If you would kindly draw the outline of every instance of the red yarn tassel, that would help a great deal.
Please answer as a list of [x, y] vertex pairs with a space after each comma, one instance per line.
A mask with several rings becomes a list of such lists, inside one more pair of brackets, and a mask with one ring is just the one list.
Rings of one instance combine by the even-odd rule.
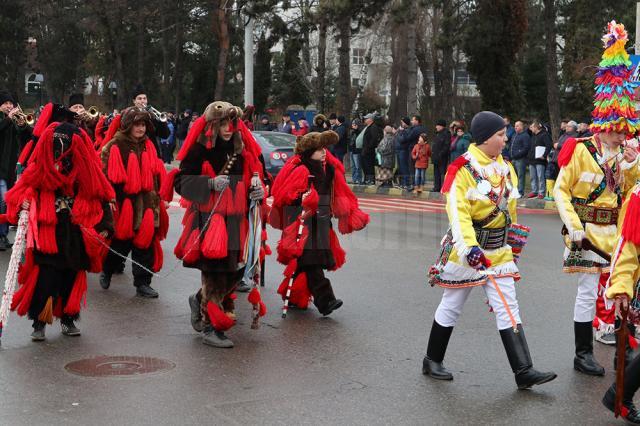
[[28, 277], [26, 281], [18, 290], [14, 295], [12, 302], [11, 310], [16, 311], [19, 316], [24, 316], [28, 311], [32, 300], [39, 274], [39, 267], [36, 263], [28, 273]]
[[228, 237], [225, 220], [221, 215], [216, 213], [213, 216], [209, 224], [209, 227], [205, 234], [202, 245], [202, 252], [204, 256], [209, 259], [220, 259], [227, 256], [227, 251]]
[[239, 249], [243, 252], [245, 248], [247, 243], [249, 231], [249, 222], [247, 218], [242, 218], [242, 219], [239, 225], [239, 234], [240, 236], [239, 241], [240, 241], [240, 245]]
[[138, 230], [133, 241], [134, 246], [140, 249], [147, 249], [150, 245], [154, 236], [154, 213], [151, 208], [147, 208], [144, 213], [143, 217]]
[[33, 139], [30, 139], [20, 152], [20, 155], [18, 159], [18, 163], [19, 163], [23, 166], [25, 166], [33, 150], [34, 144], [34, 143]]
[[[77, 272], [72, 291], [69, 298], [67, 303], [64, 309], [64, 313], [68, 315], [73, 316], [79, 314], [83, 300], [85, 297], [87, 289], [87, 276], [85, 270], [81, 270]], [[86, 306], [86, 300], [84, 300], [85, 304]]]
[[183, 251], [183, 257], [182, 259], [185, 264], [192, 264], [198, 261], [200, 258], [201, 253], [199, 233], [199, 229], [196, 228], [192, 230], [187, 239], [184, 246]]
[[242, 181], [241, 181], [236, 184], [233, 200], [233, 204], [230, 208], [230, 214], [239, 215], [246, 215], [248, 210], [248, 199], [246, 187]]
[[161, 270], [163, 265], [163, 261], [164, 257], [162, 247], [158, 238], [155, 238], [153, 242], [154, 262], [152, 268], [152, 272], [157, 272]]
[[[295, 304], [298, 308], [307, 309], [311, 295], [308, 288], [306, 273], [300, 273], [294, 280], [292, 285], [291, 292], [289, 299], [289, 303]], [[285, 278], [280, 285], [277, 292], [282, 296], [284, 301], [286, 294], [288, 288], [289, 278]]]
[[203, 161], [201, 169], [201, 173], [202, 175], [206, 175], [212, 178], [215, 178], [216, 176], [215, 172], [212, 166], [209, 161]]
[[329, 233], [330, 243], [330, 248], [335, 261], [335, 266], [332, 270], [336, 270], [342, 267], [346, 261], [346, 252], [341, 248], [337, 235], [332, 228]]
[[104, 260], [104, 259], [108, 251], [108, 247], [106, 239], [104, 238], [93, 229], [88, 228], [88, 229], [83, 230], [83, 239], [86, 253], [89, 258], [90, 262], [89, 272], [101, 272]]
[[302, 205], [304, 209], [308, 211], [313, 216], [317, 211], [318, 206], [319, 202], [319, 196], [317, 191], [313, 187], [310, 193], [302, 201]]
[[460, 156], [449, 165], [446, 173], [444, 183], [441, 189], [441, 193], [444, 194], [448, 193], [450, 190], [456, 175], [459, 169], [465, 165], [468, 161], [466, 157]]
[[235, 325], [235, 321], [227, 315], [223, 311], [218, 305], [212, 302], [207, 302], [207, 310], [209, 317], [210, 321], [212, 325], [216, 331], [223, 332], [228, 330]]
[[122, 203], [118, 217], [114, 235], [116, 239], [123, 240], [128, 240], [134, 237], [133, 222], [133, 208], [131, 200], [127, 197]]
[[297, 260], [297, 259], [293, 258], [287, 265], [283, 273], [285, 277], [289, 278], [294, 275], [297, 270], [298, 265]]
[[141, 189], [145, 191], [151, 191], [154, 189], [153, 172], [152, 166], [153, 166], [149, 151], [144, 151], [141, 155]]
[[55, 231], [57, 225], [39, 225], [38, 230], [38, 237], [37, 244], [40, 251], [46, 254], [56, 254], [58, 250]]
[[283, 230], [281, 239], [278, 243], [277, 251], [278, 253], [278, 257], [277, 261], [283, 264], [288, 264], [291, 259], [301, 257], [308, 235], [308, 229], [305, 225], [300, 239], [296, 242], [300, 220], [298, 219]]
[[141, 189], [141, 184], [140, 167], [138, 158], [134, 152], [130, 152], [127, 163], [127, 179], [124, 187], [124, 191], [128, 194], [137, 194]]
[[626, 241], [630, 241], [635, 244], [640, 244], [640, 223], [637, 219], [640, 215], [640, 196], [635, 190], [631, 195], [628, 203], [622, 229], [622, 235]]
[[561, 167], [566, 166], [570, 161], [577, 146], [578, 140], [575, 138], [569, 138], [564, 143], [558, 156], [558, 166]]
[[204, 116], [200, 116], [192, 125], [182, 146], [177, 156], [177, 160], [182, 161], [184, 159], [191, 148], [197, 140], [204, 129], [206, 124], [206, 120]]
[[95, 199], [87, 199], [83, 197], [76, 197], [72, 210], [73, 212], [72, 222], [76, 224], [80, 224], [88, 228], [92, 228], [102, 220], [103, 214], [102, 206], [99, 200]]
[[267, 312], [267, 308], [265, 303], [261, 300], [260, 302], [259, 311], [259, 315], [260, 317], [264, 317], [265, 316]]
[[261, 300], [261, 296], [259, 290], [255, 287], [249, 292], [248, 296], [248, 300], [250, 304], [255, 305], [259, 304]]
[[[103, 140], [103, 143], [106, 144], [110, 142], [114, 137], [116, 133], [119, 129], [121, 124], [122, 114], [117, 114], [113, 119], [107, 131]], [[102, 145], [100, 148], [102, 149]]]
[[53, 191], [48, 191], [42, 190], [39, 195], [38, 216], [38, 222], [43, 225], [55, 225], [57, 222], [57, 218], [55, 210], [55, 195]]
[[112, 183], [116, 184], [120, 184], [125, 183], [127, 179], [127, 175], [125, 169], [120, 149], [116, 144], [112, 144], [109, 153], [109, 158], [107, 168], [107, 176]]
[[175, 179], [180, 171], [179, 169], [172, 169], [163, 180], [160, 191], [160, 195], [163, 200], [167, 202], [173, 202]]
[[34, 266], [35, 264], [34, 262], [33, 249], [26, 249], [25, 254], [25, 259], [23, 263], [19, 265], [18, 279], [18, 283], [23, 284], [27, 281], [28, 275]]
[[53, 113], [53, 103], [49, 102], [45, 106], [41, 112], [36, 124], [33, 129], [32, 134], [36, 137], [40, 137], [43, 132], [48, 126], [52, 117]]
[[159, 225], [158, 236], [160, 240], [164, 240], [168, 234], [169, 224], [169, 218], [165, 202], [160, 200], [159, 213]]

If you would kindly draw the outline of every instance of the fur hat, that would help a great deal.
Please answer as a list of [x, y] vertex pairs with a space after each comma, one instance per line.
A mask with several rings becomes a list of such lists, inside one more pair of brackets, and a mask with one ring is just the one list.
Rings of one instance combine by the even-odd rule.
[[70, 96], [68, 102], [68, 107], [70, 107], [79, 104], [84, 105], [84, 95], [81, 93], [75, 93], [71, 95]]
[[142, 121], [146, 124], [148, 130], [153, 128], [151, 117], [149, 112], [143, 109], [136, 107], [129, 107], [123, 111], [120, 124], [120, 131], [124, 133], [128, 133], [132, 128], [134, 123]]
[[4, 103], [9, 101], [15, 104], [15, 101], [12, 95], [7, 91], [0, 91], [0, 105], [4, 104]]
[[339, 141], [339, 135], [333, 131], [327, 131], [323, 132], [311, 132], [301, 136], [297, 136], [296, 143], [294, 150], [295, 154], [301, 154], [308, 151], [315, 151], [321, 148], [335, 144]]
[[221, 121], [225, 119], [233, 120], [233, 119], [242, 117], [243, 113], [242, 109], [238, 107], [234, 106], [230, 103], [222, 101], [215, 101], [207, 106], [203, 114], [207, 122], [211, 122], [215, 121], [219, 123]]
[[319, 114], [314, 117], [313, 122], [315, 126], [320, 127], [324, 124], [325, 121], [327, 121], [326, 116], [322, 114]]
[[134, 99], [134, 101], [136, 97], [142, 94], [146, 94], [146, 91], [142, 84], [138, 83], [135, 87], [132, 92], [131, 99]]

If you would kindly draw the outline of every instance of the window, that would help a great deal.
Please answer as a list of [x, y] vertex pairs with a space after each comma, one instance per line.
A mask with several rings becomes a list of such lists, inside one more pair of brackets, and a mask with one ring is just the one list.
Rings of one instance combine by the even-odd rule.
[[365, 53], [366, 55], [365, 49], [361, 48], [353, 48], [352, 51], [352, 64], [357, 65], [361, 65], [365, 64]]
[[358, 87], [359, 85], [359, 78], [352, 78], [352, 82], [351, 83], [352, 87]]

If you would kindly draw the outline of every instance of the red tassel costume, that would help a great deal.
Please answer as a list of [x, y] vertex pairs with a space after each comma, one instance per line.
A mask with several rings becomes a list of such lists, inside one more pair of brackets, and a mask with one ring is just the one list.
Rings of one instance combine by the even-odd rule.
[[[258, 173], [262, 186], [263, 168], [259, 160], [260, 149], [254, 138], [241, 120], [238, 108], [226, 102], [216, 101], [207, 107], [203, 116], [194, 123], [177, 157], [181, 161], [180, 169], [171, 173], [162, 192], [165, 200], [171, 200], [173, 186], [182, 197], [182, 205], [187, 207], [183, 221], [184, 229], [174, 251], [185, 267], [201, 269], [202, 273], [202, 286], [200, 291], [190, 298], [192, 309], [192, 322], [194, 316], [199, 319], [194, 323], [194, 329], [204, 332], [203, 343], [219, 345], [208, 340], [215, 332], [224, 347], [231, 347], [231, 343], [222, 333], [234, 324], [234, 309], [233, 292], [243, 276], [246, 262], [249, 196], [254, 189], [251, 185], [253, 173]], [[228, 176], [228, 186], [222, 190], [215, 190], [214, 179], [224, 175]]]
[[[132, 106], [124, 111], [120, 119], [113, 121], [112, 126], [119, 126], [118, 130], [110, 129], [108, 133], [114, 135], [112, 139], [106, 143], [101, 152], [102, 163], [106, 176], [113, 186], [116, 196], [115, 230], [111, 248], [123, 256], [127, 256], [131, 251], [133, 261], [142, 264], [144, 269], [134, 262], [132, 268], [137, 295], [143, 297], [157, 297], [157, 292], [150, 287], [152, 275], [147, 269], [156, 272], [161, 264], [162, 255], [160, 242], [166, 235], [168, 221], [163, 219], [166, 215], [166, 204], [160, 199], [159, 190], [166, 173], [163, 162], [158, 158], [154, 144], [144, 134], [137, 139], [134, 134], [137, 126], [144, 123], [147, 132], [152, 125], [150, 116], [147, 111]], [[124, 270], [124, 259], [110, 251], [104, 262], [101, 284], [104, 288], [108, 288], [112, 274]]]
[[[272, 192], [274, 199], [269, 221], [274, 228], [283, 230], [281, 239], [277, 248], [279, 262], [287, 266], [284, 273], [285, 277], [278, 291], [284, 298], [290, 278], [295, 277], [289, 302], [301, 308], [306, 308], [311, 298], [318, 309], [324, 316], [341, 306], [342, 302], [335, 298], [331, 283], [324, 275], [324, 270], [338, 270], [345, 262], [345, 251], [341, 248], [331, 221], [332, 217], [338, 218], [338, 230], [344, 234], [363, 229], [369, 223], [369, 217], [359, 209], [357, 198], [347, 185], [344, 175], [344, 168], [341, 162], [328, 152], [325, 147], [338, 142], [338, 135], [332, 131], [320, 133], [314, 132], [298, 137], [295, 150], [296, 154], [283, 168], [275, 179]], [[315, 152], [322, 149], [326, 150], [326, 162], [312, 158]], [[297, 236], [302, 213], [304, 217], [304, 228], [300, 237]], [[313, 176], [311, 186], [309, 186], [309, 176]]]
[[25, 260], [20, 268], [18, 280], [20, 286], [13, 299], [12, 309], [34, 320], [34, 340], [43, 340], [45, 323], [51, 324], [54, 316], [61, 318], [63, 333], [71, 335], [80, 334], [73, 322], [78, 317], [87, 288], [86, 271], [97, 272], [105, 252], [100, 242], [113, 231], [112, 217], [109, 202], [114, 196], [114, 192], [104, 176], [90, 139], [86, 133], [69, 123], [52, 123], [42, 131], [28, 166], [15, 186], [7, 194], [8, 220], [15, 223], [25, 200], [29, 205], [29, 219]]

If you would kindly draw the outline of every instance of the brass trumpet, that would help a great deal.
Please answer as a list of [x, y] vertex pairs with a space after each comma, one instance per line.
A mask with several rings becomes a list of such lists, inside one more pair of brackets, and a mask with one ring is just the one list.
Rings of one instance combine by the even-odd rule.
[[167, 114], [159, 111], [152, 106], [148, 105], [146, 108], [148, 112], [152, 114], [156, 119], [163, 123], [167, 121], [168, 119]]
[[77, 114], [77, 118], [82, 121], [92, 121], [98, 118], [101, 114], [97, 107], [95, 106], [91, 106], [83, 112], [81, 114]]
[[25, 125], [32, 126], [35, 124], [35, 118], [33, 114], [28, 114], [24, 113], [22, 109], [18, 103], [16, 109], [17, 109], [16, 113], [12, 116], [12, 120], [16, 123], [15, 124], [21, 127]]

